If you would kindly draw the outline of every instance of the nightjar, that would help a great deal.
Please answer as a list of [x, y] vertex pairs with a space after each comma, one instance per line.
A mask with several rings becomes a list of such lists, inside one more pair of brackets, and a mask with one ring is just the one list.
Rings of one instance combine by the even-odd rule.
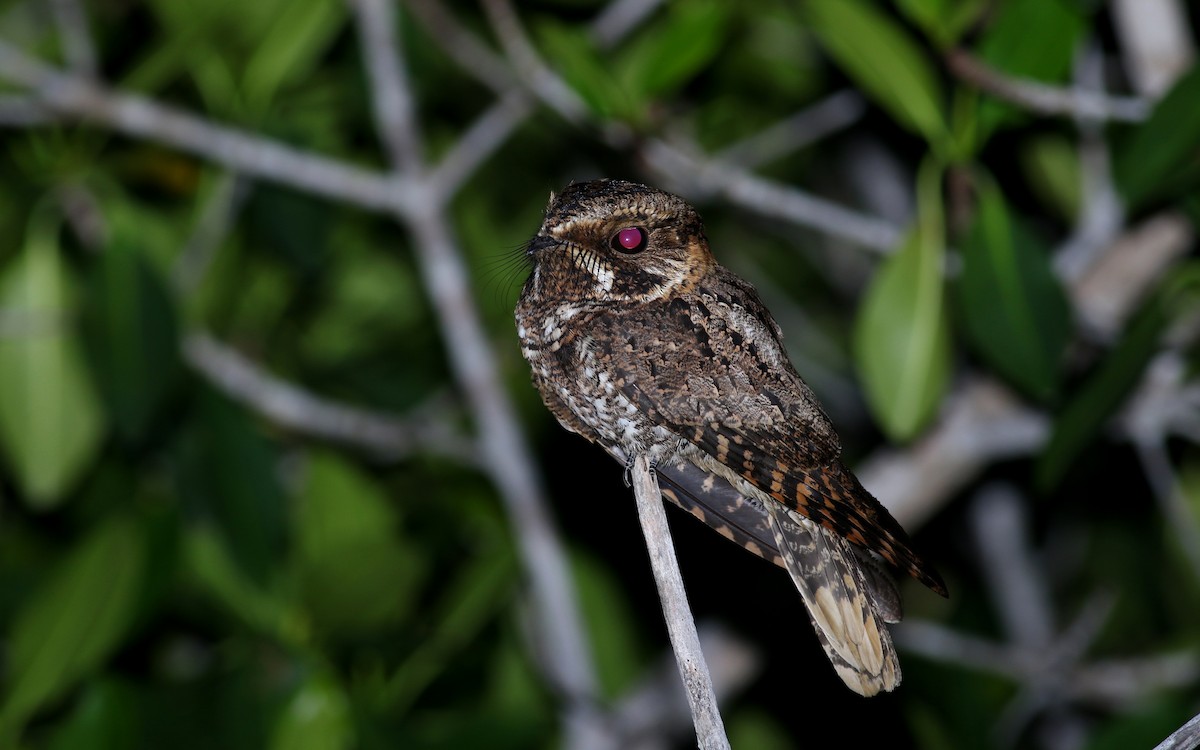
[[550, 199], [543, 223], [525, 250], [534, 267], [521, 293], [516, 314], [520, 343], [544, 402], [565, 428], [601, 445], [620, 462], [645, 453], [655, 463], [664, 496], [742, 546], [786, 569], [799, 590], [824, 649], [841, 679], [854, 691], [867, 696], [899, 685], [901, 673], [886, 624], [901, 619], [899, 593], [887, 567], [905, 572], [944, 596], [947, 591], [937, 572], [914, 551], [903, 529], [842, 463], [840, 440], [814, 395], [793, 368], [782, 346], [782, 333], [751, 285], [715, 262], [697, 211], [674, 195], [628, 181], [598, 180], [572, 184]]

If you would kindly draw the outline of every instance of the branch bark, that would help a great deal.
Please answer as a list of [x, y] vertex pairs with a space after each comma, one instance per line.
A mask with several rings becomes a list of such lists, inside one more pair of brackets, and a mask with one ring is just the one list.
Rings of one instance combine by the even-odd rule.
[[696, 730], [699, 747], [705, 750], [717, 750], [729, 748], [714, 689], [703, 654], [676, 557], [657, 480], [647, 455], [635, 456], [631, 469], [632, 481], [640, 519], [672, 646], [675, 653]]

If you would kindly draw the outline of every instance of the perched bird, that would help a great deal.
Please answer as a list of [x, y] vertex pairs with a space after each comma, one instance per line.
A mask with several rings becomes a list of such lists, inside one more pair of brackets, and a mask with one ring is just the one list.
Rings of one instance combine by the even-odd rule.
[[533, 267], [515, 311], [520, 343], [543, 401], [565, 428], [597, 443], [626, 464], [646, 453], [656, 466], [664, 496], [751, 551], [785, 568], [797, 586], [825, 651], [843, 681], [862, 696], [898, 686], [901, 674], [886, 623], [901, 619], [899, 594], [885, 564], [907, 573], [943, 596], [946, 588], [936, 571], [915, 553], [903, 529], [842, 463], [840, 440], [818, 402], [785, 355], [781, 331], [751, 285], [715, 262], [698, 213], [681, 198], [637, 183], [608, 179], [572, 184], [550, 199], [541, 227], [525, 249]]

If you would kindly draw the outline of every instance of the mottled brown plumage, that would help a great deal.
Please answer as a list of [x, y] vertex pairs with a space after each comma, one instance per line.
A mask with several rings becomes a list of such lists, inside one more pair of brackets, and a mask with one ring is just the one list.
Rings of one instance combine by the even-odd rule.
[[601, 445], [620, 461], [645, 452], [657, 463], [665, 496], [751, 551], [786, 568], [799, 588], [827, 653], [846, 684], [864, 695], [894, 688], [901, 677], [885, 624], [900, 619], [898, 594], [876, 556], [944, 595], [946, 589], [935, 571], [914, 552], [902, 528], [842, 463], [840, 441], [813, 394], [794, 370], [782, 347], [782, 333], [750, 285], [717, 263], [711, 253], [697, 212], [678, 197], [633, 182], [602, 180], [571, 185], [550, 200], [542, 226], [527, 248], [534, 269], [522, 292], [516, 314], [522, 349], [544, 401], [563, 426]]

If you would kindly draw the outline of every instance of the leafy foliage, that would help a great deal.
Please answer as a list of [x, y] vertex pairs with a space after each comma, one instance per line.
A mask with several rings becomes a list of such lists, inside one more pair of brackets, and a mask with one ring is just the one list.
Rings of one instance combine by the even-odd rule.
[[[944, 664], [901, 648], [906, 684], [895, 696], [864, 703], [846, 695], [822, 657], [786, 576], [683, 519], [675, 533], [697, 615], [729, 627], [759, 654], [757, 680], [723, 707], [734, 747], [825, 746], [818, 725], [855, 731], [856, 745], [899, 747], [1040, 747], [1066, 715], [1088, 748], [1149, 747], [1195, 712], [1199, 570], [1186, 533], [1200, 517], [1195, 390], [1195, 258], [1163, 265], [1111, 331], [1092, 329], [1079, 292], [1095, 279], [1063, 275], [1061, 250], [1093, 231], [1108, 160], [1126, 226], [1165, 218], [1194, 238], [1200, 217], [1200, 64], [1182, 72], [1139, 124], [1044, 118], [952, 76], [944, 56], [965, 51], [1006, 76], [1065, 88], [1085, 45], [1103, 55], [1106, 84], [1117, 95], [1136, 94], [1110, 4], [1072, 0], [814, 0], [741, 4], [709, 0], [667, 0], [614, 41], [590, 25], [610, 4], [597, 0], [513, 3], [537, 53], [585, 105], [582, 122], [568, 122], [538, 102], [455, 192], [447, 210], [504, 376], [536, 449], [569, 551], [571, 579], [597, 665], [597, 711], [630, 699], [666, 658], [660, 614], [619, 466], [560, 430], [529, 388], [512, 329], [511, 308], [524, 270], [518, 250], [536, 226], [546, 193], [570, 180], [609, 174], [693, 192], [717, 258], [754, 282], [784, 328], [793, 359], [827, 406], [852, 465], [875, 450], [911, 458], [963, 395], [962, 383], [992, 383], [1049, 433], [1045, 443], [953, 475], [920, 477], [936, 498], [915, 536], [951, 584], [950, 603], [906, 590], [909, 617], [996, 642], [1010, 635], [973, 535], [971, 494], [996, 480], [1016, 488], [1030, 522], [1034, 567], [1063, 625], [1095, 589], [1117, 592], [1113, 613], [1090, 643], [1095, 656], [1123, 667], [1129, 694], [1057, 693], [1045, 717], [1035, 696], [1073, 689], [1075, 679], [1014, 678], [1025, 662]], [[342, 446], [279, 418], [296, 399], [245, 404], [188, 359], [190, 336], [204, 330], [275, 379], [323, 399], [384, 415], [417, 415], [448, 434], [476, 435], [429, 290], [439, 280], [398, 225], [355, 204], [252, 178], [147, 137], [22, 107], [25, 92], [0, 66], [0, 744], [32, 750], [191, 748], [550, 748], [561, 744], [563, 709], [581, 701], [545, 679], [541, 646], [533, 642], [520, 530], [479, 466], [438, 452], [432, 439], [399, 456]], [[81, 2], [106, 84], [360, 171], [384, 168], [353, 3], [323, 0]], [[402, 1], [396, 33], [431, 166], [496, 132], [489, 76], [458, 67], [471, 47]], [[808, 191], [871, 217], [904, 238], [876, 254], [808, 230], [766, 199]], [[0, 0], [0, 40], [61, 69], [71, 46], [45, 4]], [[1149, 403], [1170, 375], [1179, 398], [1158, 409], [1167, 477], [1148, 475], [1130, 441], [1129, 407]], [[812, 143], [797, 112], [850, 88], [861, 94], [852, 114]], [[499, 57], [506, 46], [475, 4], [435, 3]], [[652, 145], [719, 156], [689, 176], [655, 171]], [[1129, 659], [1179, 652], [1182, 678], [1155, 684]], [[779, 191], [755, 192], [722, 176], [744, 166]], [[1125, 259], [1131, 285], [1153, 254], [1135, 246]], [[506, 63], [494, 73], [514, 87], [525, 70]], [[1180, 2], [1195, 37], [1200, 8]]]

